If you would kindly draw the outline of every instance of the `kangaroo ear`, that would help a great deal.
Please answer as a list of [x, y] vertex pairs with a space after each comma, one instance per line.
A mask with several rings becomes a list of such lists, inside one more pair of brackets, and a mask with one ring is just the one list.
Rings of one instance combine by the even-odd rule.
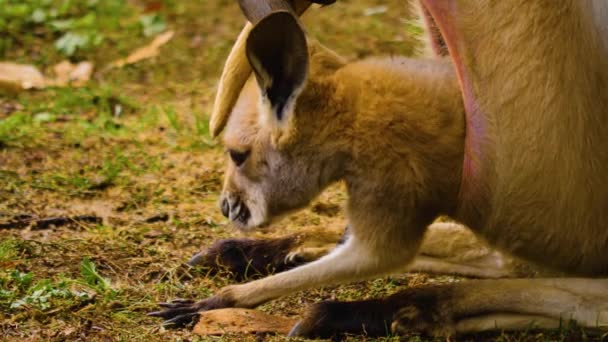
[[265, 109], [263, 115], [269, 115], [280, 125], [288, 120], [294, 109], [295, 102], [306, 82], [308, 71], [308, 50], [305, 35], [297, 20], [291, 13], [283, 11], [270, 14], [259, 22], [252, 30], [247, 40], [246, 49], [247, 57], [253, 70], [262, 94], [262, 104]]

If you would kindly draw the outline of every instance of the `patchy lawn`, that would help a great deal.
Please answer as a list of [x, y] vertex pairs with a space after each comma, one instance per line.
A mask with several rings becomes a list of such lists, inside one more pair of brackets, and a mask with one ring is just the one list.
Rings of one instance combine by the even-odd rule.
[[[209, 276], [205, 269], [192, 269], [183, 265], [193, 254], [220, 238], [239, 236], [217, 209], [224, 159], [222, 148], [209, 137], [207, 123], [218, 77], [224, 61], [244, 21], [235, 1], [73, 0], [0, 0], [0, 59], [34, 65], [50, 76], [53, 65], [63, 60], [94, 62], [94, 77], [83, 87], [47, 88], [43, 90], [0, 93], [0, 336], [7, 340], [205, 340], [185, 330], [164, 330], [159, 321], [144, 314], [157, 309], [156, 303], [174, 298], [203, 298], [232, 281], [225, 275]], [[401, 0], [340, 0], [336, 6], [309, 11], [304, 22], [310, 34], [345, 56], [357, 58], [373, 54], [412, 54], [419, 29], [408, 19], [408, 11]], [[261, 310], [286, 316], [298, 316], [307, 304], [326, 299], [352, 300], [382, 296], [403, 288], [431, 282], [457, 281], [450, 277], [430, 278], [424, 275], [404, 275], [344, 286], [311, 290], [266, 304]], [[268, 234], [280, 235], [310, 226], [344, 225], [344, 216], [306, 210], [274, 224]], [[156, 57], [118, 68], [108, 68], [110, 63], [149, 43], [158, 34], [171, 29], [176, 33]], [[345, 195], [338, 186], [325, 193], [318, 201], [330, 205], [341, 205]], [[567, 332], [554, 335], [495, 335], [495, 339], [563, 339]], [[255, 340], [256, 336], [223, 336], [216, 340]]]

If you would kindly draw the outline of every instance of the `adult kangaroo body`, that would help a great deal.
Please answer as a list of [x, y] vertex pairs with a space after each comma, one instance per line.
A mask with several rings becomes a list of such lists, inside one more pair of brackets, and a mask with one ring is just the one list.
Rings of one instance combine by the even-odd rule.
[[[436, 53], [448, 53], [458, 76], [465, 112], [464, 153], [457, 167], [444, 170], [463, 170], [453, 198], [446, 191], [441, 209], [465, 224], [496, 248], [559, 271], [588, 278], [522, 279], [472, 281], [403, 291], [387, 299], [348, 303], [325, 302], [314, 306], [293, 331], [293, 335], [326, 336], [336, 332], [386, 333], [387, 321], [396, 333], [415, 330], [437, 335], [480, 331], [498, 327], [505, 329], [525, 329], [532, 323], [542, 327], [558, 327], [562, 319], [572, 319], [584, 326], [608, 329], [608, 180], [608, 22], [608, 1], [542, 0], [422, 0], [421, 4]], [[224, 142], [229, 146], [234, 164], [229, 170], [224, 190], [225, 212], [244, 229], [254, 228], [274, 213], [259, 203], [286, 204], [296, 192], [302, 199], [289, 209], [304, 206], [325, 184], [312, 188], [298, 172], [285, 161], [297, 151], [315, 152], [316, 159], [291, 159], [312, 168], [331, 148], [342, 148], [339, 139], [317, 141], [323, 137], [311, 133], [317, 126], [301, 123], [316, 117], [301, 117], [307, 105], [296, 106], [297, 97], [318, 88], [305, 88], [308, 66], [305, 39], [296, 22], [283, 12], [259, 20], [277, 8], [291, 9], [283, 0], [245, 1], [240, 2], [250, 21], [257, 24], [246, 50], [260, 88], [262, 124], [244, 114], [232, 118]], [[251, 306], [308, 287], [367, 278], [392, 271], [400, 264], [411, 262], [430, 217], [438, 212], [431, 210], [415, 196], [400, 203], [403, 188], [391, 182], [400, 177], [371, 179], [342, 175], [347, 180], [352, 237], [339, 249], [310, 264], [254, 282], [224, 288], [216, 295], [198, 303], [178, 302], [164, 305], [168, 309], [154, 314], [177, 323], [201, 310], [230, 306]], [[211, 126], [214, 135], [221, 131], [252, 68], [244, 57], [244, 44], [250, 24], [237, 43], [223, 76]], [[268, 156], [281, 160], [282, 174], [248, 176], [256, 160], [270, 160]], [[294, 192], [280, 194], [277, 187], [267, 191], [255, 179], [271, 179]], [[294, 5], [298, 13], [307, 7], [307, 1], [297, 0]], [[299, 181], [292, 186], [284, 186], [287, 175]], [[421, 153], [423, 157], [442, 150], [438, 147]], [[388, 164], [379, 156], [377, 165]], [[369, 146], [375, 142], [364, 135]], [[275, 81], [285, 86], [276, 90]], [[287, 28], [279, 33], [279, 23]], [[283, 48], [289, 53], [275, 53]], [[438, 182], [445, 178], [433, 175]]]
[[608, 193], [608, 136], [604, 132], [608, 124], [608, 3], [601, 1], [468, 1], [464, 0], [436, 1], [423, 2], [445, 40], [459, 75], [467, 116], [464, 166], [457, 218], [498, 247], [526, 259], [564, 271], [590, 275], [606, 275], [608, 270]]

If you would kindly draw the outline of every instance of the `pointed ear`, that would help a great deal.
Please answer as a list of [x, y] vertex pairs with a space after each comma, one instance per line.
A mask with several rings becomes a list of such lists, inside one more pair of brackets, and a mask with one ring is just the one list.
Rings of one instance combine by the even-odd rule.
[[267, 110], [262, 115], [270, 114], [273, 118], [265, 118], [275, 121], [280, 125], [288, 120], [294, 109], [295, 102], [305, 84], [308, 75], [308, 50], [305, 35], [297, 20], [291, 13], [282, 11], [273, 13], [261, 20], [251, 31], [246, 44], [247, 57], [252, 67], [262, 94], [262, 103]]

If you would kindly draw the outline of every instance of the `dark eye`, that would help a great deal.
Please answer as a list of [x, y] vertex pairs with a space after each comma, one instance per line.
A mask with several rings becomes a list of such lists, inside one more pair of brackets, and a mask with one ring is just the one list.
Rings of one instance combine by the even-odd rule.
[[229, 150], [229, 153], [230, 157], [234, 163], [238, 166], [242, 165], [247, 159], [251, 151], [247, 151], [243, 152], [233, 150]]

